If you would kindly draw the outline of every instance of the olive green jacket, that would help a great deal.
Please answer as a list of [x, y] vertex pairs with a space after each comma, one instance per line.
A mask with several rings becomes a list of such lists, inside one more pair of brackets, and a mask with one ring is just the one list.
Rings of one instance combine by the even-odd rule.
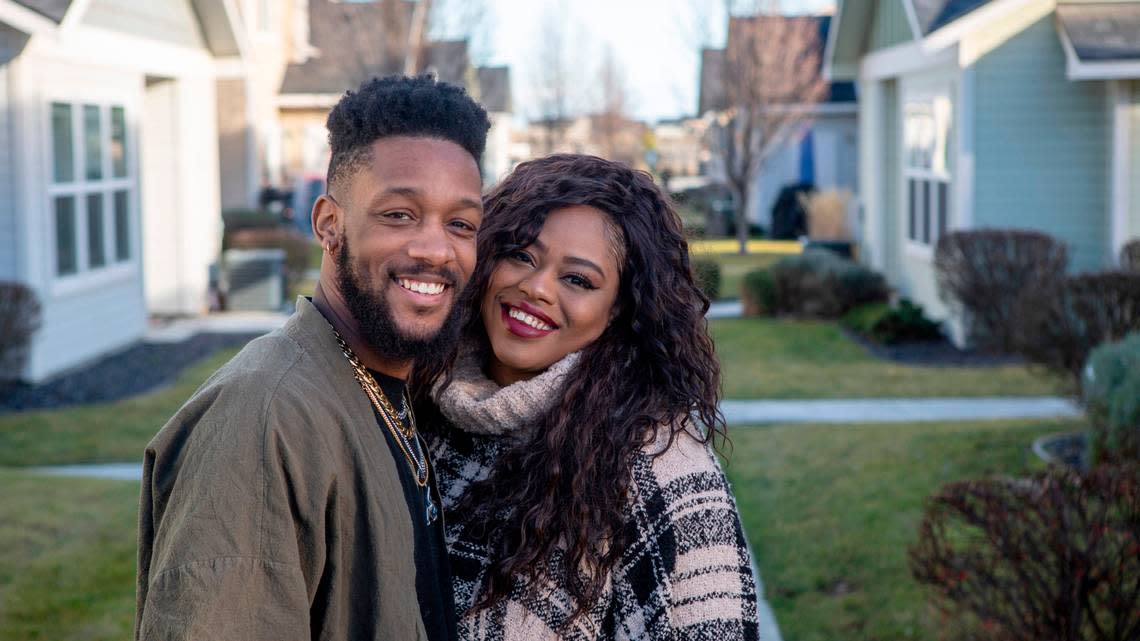
[[323, 315], [305, 298], [283, 328], [253, 341], [205, 382], [146, 448], [141, 496], [135, 640], [290, 641], [304, 639], [426, 640], [416, 596], [411, 520], [393, 458], [371, 408]]

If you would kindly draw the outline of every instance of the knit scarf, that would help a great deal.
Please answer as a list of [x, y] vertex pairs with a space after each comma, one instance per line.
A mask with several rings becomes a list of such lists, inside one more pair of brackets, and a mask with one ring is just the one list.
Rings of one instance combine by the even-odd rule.
[[572, 371], [579, 358], [579, 352], [572, 353], [550, 366], [547, 370], [533, 378], [502, 387], [485, 375], [482, 367], [484, 353], [474, 348], [461, 351], [454, 368], [451, 383], [445, 390], [440, 382], [432, 389], [432, 395], [444, 416], [456, 427], [467, 432], [486, 435], [502, 435], [516, 433], [531, 426], [559, 400], [566, 376]]

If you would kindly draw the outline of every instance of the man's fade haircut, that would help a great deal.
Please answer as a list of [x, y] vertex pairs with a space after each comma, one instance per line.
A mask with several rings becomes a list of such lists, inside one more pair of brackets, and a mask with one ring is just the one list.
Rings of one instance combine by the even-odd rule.
[[355, 91], [346, 92], [329, 114], [327, 121], [331, 154], [327, 176], [327, 189], [350, 176], [371, 160], [371, 146], [378, 139], [396, 136], [410, 136], [435, 138], [455, 143], [467, 151], [480, 165], [490, 124], [486, 111], [468, 95], [462, 87], [439, 81], [429, 73], [415, 76], [391, 76], [367, 80]]

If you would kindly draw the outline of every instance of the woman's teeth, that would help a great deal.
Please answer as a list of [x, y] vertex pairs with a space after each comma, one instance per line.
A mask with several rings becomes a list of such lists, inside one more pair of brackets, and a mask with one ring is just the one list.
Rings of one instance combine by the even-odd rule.
[[527, 325], [539, 330], [546, 331], [554, 330], [554, 327], [538, 319], [533, 316], [515, 308], [510, 308], [508, 312], [509, 316]]
[[429, 283], [400, 278], [398, 282], [400, 286], [411, 291], [423, 294], [432, 295], [437, 295], [442, 293], [446, 286], [441, 283]]

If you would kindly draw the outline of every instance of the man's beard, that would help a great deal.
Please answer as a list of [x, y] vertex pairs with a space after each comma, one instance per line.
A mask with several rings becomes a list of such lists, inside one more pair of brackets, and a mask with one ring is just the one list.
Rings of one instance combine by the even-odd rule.
[[444, 358], [456, 345], [460, 331], [461, 308], [458, 304], [460, 285], [454, 273], [449, 270], [434, 270], [422, 265], [401, 268], [400, 273], [407, 276], [419, 274], [432, 274], [446, 278], [448, 286], [455, 289], [452, 295], [452, 307], [438, 331], [426, 336], [410, 336], [397, 326], [389, 305], [383, 293], [384, 287], [378, 289], [368, 273], [360, 274], [354, 269], [347, 241], [343, 239], [337, 254], [336, 273], [338, 287], [363, 337], [381, 357], [395, 361], [414, 361], [423, 357]]

